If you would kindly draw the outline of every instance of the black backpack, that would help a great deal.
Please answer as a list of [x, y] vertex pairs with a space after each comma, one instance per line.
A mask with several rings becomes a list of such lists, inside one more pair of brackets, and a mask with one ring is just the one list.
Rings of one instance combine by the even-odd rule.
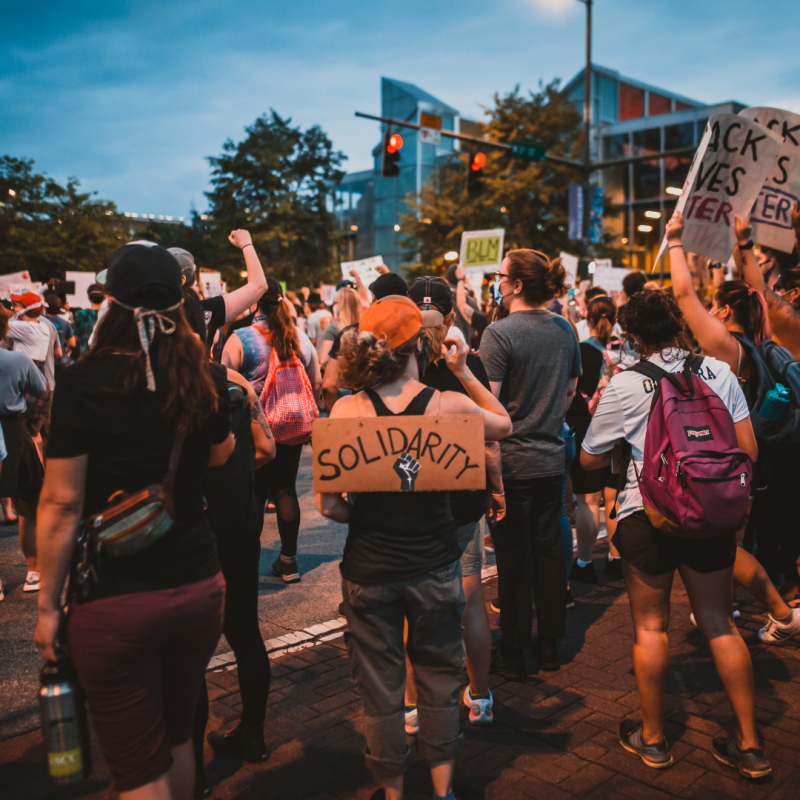
[[[754, 391], [745, 392], [749, 407], [751, 420], [759, 449], [759, 464], [786, 454], [800, 447], [800, 364], [789, 351], [771, 340], [767, 340], [759, 348], [742, 333], [731, 332], [751, 359], [757, 381]], [[757, 413], [766, 399], [767, 392], [779, 383], [790, 390], [790, 401], [786, 410], [778, 420], [765, 420]]]

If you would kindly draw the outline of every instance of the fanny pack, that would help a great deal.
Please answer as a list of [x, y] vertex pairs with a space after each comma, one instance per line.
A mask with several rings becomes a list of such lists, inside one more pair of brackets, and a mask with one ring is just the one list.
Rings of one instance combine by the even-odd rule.
[[161, 483], [152, 485], [133, 493], [119, 491], [110, 496], [106, 507], [83, 520], [83, 524], [98, 554], [102, 552], [114, 557], [132, 555], [151, 545], [167, 533], [174, 523], [174, 510], [173, 493], [177, 468], [184, 440], [184, 436], [177, 436], [171, 450], [168, 471]]

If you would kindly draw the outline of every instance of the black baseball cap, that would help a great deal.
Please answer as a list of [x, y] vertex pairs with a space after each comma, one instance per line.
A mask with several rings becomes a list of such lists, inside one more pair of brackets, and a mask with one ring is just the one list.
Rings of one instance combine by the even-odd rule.
[[423, 306], [427, 309], [433, 307], [438, 310], [446, 317], [453, 310], [453, 299], [450, 287], [444, 279], [437, 277], [428, 276], [415, 279], [409, 288], [409, 297], [419, 306]]
[[[117, 249], [109, 259], [105, 289], [110, 296], [121, 303], [135, 308], [142, 307], [158, 310], [169, 308], [181, 302], [183, 297], [181, 269], [175, 257], [166, 249], [160, 246], [143, 246], [139, 244], [128, 244]], [[155, 296], [146, 290], [152, 287], [160, 287], [166, 290], [162, 296]]]
[[356, 282], [350, 279], [343, 279], [338, 282], [335, 287], [336, 291], [338, 291], [343, 288], [351, 288], [357, 291], [357, 286]]
[[306, 301], [310, 304], [322, 304], [322, 299], [320, 294], [316, 292], [310, 292]]
[[408, 287], [405, 281], [396, 273], [389, 272], [381, 275], [368, 287], [370, 291], [377, 300], [387, 296], [392, 295], [408, 296]]

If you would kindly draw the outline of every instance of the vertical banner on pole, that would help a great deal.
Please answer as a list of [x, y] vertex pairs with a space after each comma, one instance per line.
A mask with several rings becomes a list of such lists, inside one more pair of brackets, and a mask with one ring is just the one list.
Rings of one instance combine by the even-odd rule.
[[580, 241], [583, 237], [583, 223], [584, 209], [583, 184], [572, 182], [569, 184], [568, 203], [569, 212], [568, 217], [568, 238], [572, 241]]

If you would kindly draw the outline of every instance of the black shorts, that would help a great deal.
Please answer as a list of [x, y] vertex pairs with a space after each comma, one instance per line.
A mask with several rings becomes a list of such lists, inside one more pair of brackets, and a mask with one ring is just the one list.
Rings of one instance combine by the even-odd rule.
[[27, 420], [20, 415], [0, 417], [0, 421], [6, 445], [8, 456], [3, 462], [0, 471], [0, 497], [20, 498], [32, 506], [37, 506], [42, 485], [44, 471], [35, 445], [26, 424]]
[[570, 476], [572, 480], [572, 486], [574, 494], [591, 494], [603, 491], [604, 488], [617, 489], [619, 475], [611, 472], [610, 466], [594, 470], [584, 470], [580, 464], [580, 449], [570, 468]]
[[620, 520], [612, 540], [624, 561], [647, 575], [656, 576], [672, 572], [682, 564], [697, 572], [709, 573], [732, 567], [736, 557], [736, 534], [731, 534], [699, 539], [686, 538], [666, 534], [658, 530], [651, 524], [644, 511], [638, 511]]

